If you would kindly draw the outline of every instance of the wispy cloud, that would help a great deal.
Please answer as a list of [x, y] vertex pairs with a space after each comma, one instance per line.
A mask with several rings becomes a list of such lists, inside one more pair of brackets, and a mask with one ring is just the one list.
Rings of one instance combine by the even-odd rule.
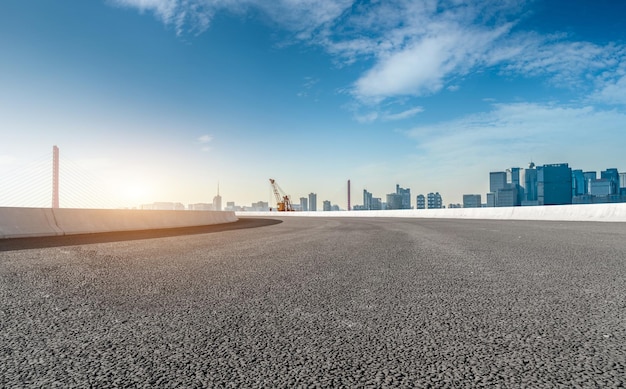
[[269, 17], [271, 21], [291, 31], [296, 32], [299, 39], [308, 39], [319, 26], [332, 21], [339, 17], [343, 11], [351, 5], [351, 0], [320, 1], [314, 0], [277, 0], [273, 1], [257, 0], [109, 0], [113, 5], [136, 8], [143, 12], [151, 12], [165, 24], [175, 26], [177, 34], [181, 35], [186, 32], [202, 32], [209, 28], [212, 20], [218, 12], [223, 11], [244, 15], [249, 9], [259, 10]]
[[[435, 125], [416, 127], [406, 132], [407, 136], [416, 142], [418, 154], [423, 161], [439, 166], [463, 166], [470, 160], [482, 160], [485, 166], [500, 166], [504, 168], [514, 161], [522, 161], [529, 160], [531, 156], [542, 159], [541, 163], [549, 163], [575, 160], [593, 166], [599, 155], [606, 153], [620, 153], [619, 149], [626, 140], [626, 134], [621, 129], [621, 123], [626, 122], [626, 115], [615, 111], [598, 110], [589, 106], [569, 107], [523, 103], [517, 104], [495, 104], [492, 111], [467, 116], [460, 119], [444, 122]], [[594, 137], [588, 136], [592, 130]]]
[[310, 77], [305, 77], [302, 86], [301, 85], [302, 88], [297, 94], [298, 97], [307, 97], [314, 86], [319, 83], [320, 80], [318, 78]]
[[210, 151], [212, 149], [209, 145], [210, 142], [212, 142], [213, 138], [211, 135], [206, 134], [197, 138], [197, 142], [204, 146], [200, 149], [204, 152]]
[[356, 113], [355, 118], [358, 122], [365, 123], [370, 123], [376, 121], [394, 121], [407, 119], [412, 117], [419, 113], [423, 112], [424, 108], [420, 106], [415, 107], [398, 112], [392, 112], [387, 110], [381, 111], [370, 111], [366, 113]]
[[214, 138], [210, 135], [206, 135], [206, 134], [199, 137], [198, 140], [200, 143], [205, 144], [211, 142], [213, 139]]
[[396, 113], [392, 113], [386, 112], [384, 116], [383, 116], [385, 120], [391, 121], [407, 119], [408, 118], [415, 116], [415, 115], [424, 111], [423, 107], [415, 107], [410, 109], [409, 109]]
[[371, 65], [355, 80], [349, 92], [361, 104], [376, 105], [388, 99], [403, 96], [423, 96], [437, 93], [444, 89], [455, 90], [459, 88], [458, 78], [470, 73], [490, 68], [507, 75], [530, 77], [547, 77], [554, 85], [578, 90], [585, 84], [588, 93], [595, 93], [597, 100], [625, 101], [619, 90], [623, 82], [619, 72], [620, 64], [626, 62], [626, 46], [615, 43], [603, 45], [573, 40], [557, 31], [551, 35], [541, 35], [532, 31], [521, 31], [515, 28], [524, 15], [531, 0], [488, 0], [472, 2], [461, 2], [453, 0], [393, 0], [381, 2], [355, 2], [351, 0], [298, 0], [108, 0], [113, 4], [152, 13], [165, 24], [174, 26], [178, 35], [187, 32], [199, 33], [207, 29], [218, 11], [244, 15], [250, 11], [259, 12], [270, 22], [291, 33], [293, 39], [322, 47], [335, 58], [338, 64], [348, 64], [367, 59]]

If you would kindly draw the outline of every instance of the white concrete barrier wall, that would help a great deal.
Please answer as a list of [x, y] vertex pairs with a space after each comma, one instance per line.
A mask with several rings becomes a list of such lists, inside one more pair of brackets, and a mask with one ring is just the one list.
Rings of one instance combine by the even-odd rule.
[[328, 217], [394, 217], [417, 218], [441, 218], [474, 219], [519, 220], [583, 221], [612, 222], [626, 222], [626, 203], [617, 203], [613, 204], [586, 204], [543, 206], [484, 208], [462, 208], [411, 210], [356, 211], [304, 212], [237, 212], [236, 216], [283, 216]]
[[202, 211], [165, 211], [141, 210], [70, 209], [26, 208], [0, 207], [0, 238], [32, 237], [120, 231], [171, 228], [218, 224], [234, 222], [238, 220], [234, 212]]
[[35, 208], [24, 208], [0, 207], [0, 238], [19, 237], [33, 236], [31, 237], [61, 235], [62, 231], [57, 226], [54, 220], [54, 216], [51, 209]]

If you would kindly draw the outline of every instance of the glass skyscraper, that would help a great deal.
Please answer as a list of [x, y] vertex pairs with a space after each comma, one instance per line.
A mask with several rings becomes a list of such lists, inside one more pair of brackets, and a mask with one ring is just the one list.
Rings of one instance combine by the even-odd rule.
[[572, 204], [572, 174], [571, 169], [566, 162], [562, 164], [550, 164], [537, 167], [537, 191], [538, 205], [549, 205]]

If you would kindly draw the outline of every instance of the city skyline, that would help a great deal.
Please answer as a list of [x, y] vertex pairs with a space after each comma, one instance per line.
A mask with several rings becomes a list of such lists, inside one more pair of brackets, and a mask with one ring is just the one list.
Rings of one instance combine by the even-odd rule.
[[461, 203], [464, 193], [488, 193], [484, 174], [498, 166], [525, 166], [530, 160], [564, 162], [598, 172], [610, 167], [626, 170], [619, 158], [626, 140], [626, 34], [626, 4], [612, 1], [470, 1], [461, 5], [450, 1], [360, 3], [349, 1], [307, 2], [128, 0], [42, 2], [35, 0], [8, 0], [0, 3], [0, 126], [4, 141], [0, 145], [0, 178], [49, 152], [51, 145], [59, 145], [62, 155], [102, 181], [128, 207], [167, 200], [190, 204], [211, 202], [219, 182], [223, 199], [241, 204], [271, 200], [266, 179], [274, 177], [293, 199], [317, 192], [319, 210], [325, 199], [346, 209], [346, 180], [351, 180], [354, 195], [364, 188], [382, 197], [399, 184], [418, 193], [439, 192], [446, 203]]

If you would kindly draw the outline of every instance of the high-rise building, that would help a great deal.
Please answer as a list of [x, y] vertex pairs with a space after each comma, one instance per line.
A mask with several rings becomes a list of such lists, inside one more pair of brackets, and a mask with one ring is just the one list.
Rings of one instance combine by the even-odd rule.
[[216, 211], [222, 211], [222, 198], [219, 193], [219, 185], [218, 183], [217, 190], [217, 194], [213, 199], [213, 209]]
[[463, 197], [463, 208], [479, 208], [482, 206], [481, 199], [481, 195], [479, 194], [464, 194]]
[[626, 188], [626, 173], [621, 173], [619, 174], [620, 180], [620, 188]]
[[420, 194], [416, 196], [416, 209], [426, 209], [426, 199], [424, 195], [422, 194]]
[[317, 195], [314, 193], [310, 193], [308, 196], [308, 202], [309, 210], [313, 212], [317, 211]]
[[396, 188], [396, 194], [400, 195], [401, 197], [401, 209], [411, 209], [411, 200], [410, 189], [408, 188], [401, 188], [397, 183]]
[[515, 200], [515, 205], [518, 206], [525, 200], [525, 174], [524, 170], [518, 167], [514, 167], [507, 170], [507, 177], [508, 175], [507, 184], [512, 185], [516, 188], [517, 193], [517, 197]]
[[486, 196], [486, 207], [494, 207], [496, 206], [495, 193], [487, 193]]
[[438, 192], [434, 193], [433, 194], [432, 192], [427, 194], [428, 209], [441, 209], [443, 205], [442, 197], [441, 196]]
[[403, 196], [401, 195], [396, 193], [386, 194], [387, 205], [386, 203], [386, 209], [391, 210], [404, 209], [402, 208], [403, 204], [402, 202]]
[[507, 181], [507, 173], [505, 172], [490, 172], [490, 192], [495, 193], [500, 189], [502, 189], [506, 187]]
[[549, 205], [572, 204], [572, 174], [571, 169], [566, 162], [561, 164], [549, 164], [537, 167], [537, 189], [538, 205]]
[[368, 210], [374, 209], [372, 207], [372, 193], [371, 193], [364, 189], [363, 192], [363, 209]]
[[575, 170], [572, 170], [572, 196], [578, 196], [586, 194], [588, 191], [588, 185], [585, 179], [583, 171], [579, 169]]
[[331, 211], [331, 202], [328, 200], [324, 200], [323, 203], [323, 211]]
[[518, 192], [519, 185], [507, 184], [506, 188], [498, 189], [496, 196], [496, 207], [510, 207], [522, 205], [519, 201], [519, 190]]
[[609, 179], [601, 178], [590, 181], [589, 189], [590, 189], [589, 193], [593, 196], [607, 196], [615, 194], [613, 182]]
[[371, 209], [374, 210], [382, 210], [382, 199], [380, 198], [372, 198]]
[[610, 181], [611, 193], [608, 193], [611, 195], [620, 193], [619, 192], [620, 182], [618, 169], [614, 168], [610, 168], [603, 171], [601, 171], [601, 179], [605, 179]]
[[247, 211], [260, 212], [264, 212], [269, 211], [269, 202], [259, 201], [255, 203], [251, 203], [250, 209], [246, 209]]
[[585, 180], [586, 190], [585, 188], [587, 194], [590, 193], [590, 182], [596, 179], [597, 179], [597, 172], [595, 171], [586, 171], [588, 172], [584, 172], [583, 175]]
[[308, 201], [306, 197], [302, 197], [301, 196], [300, 201], [301, 210], [305, 212], [308, 211]]
[[537, 171], [533, 162], [529, 162], [529, 167], [525, 171], [525, 186], [524, 184], [525, 191], [524, 200], [521, 205], [538, 205], [537, 192], [538, 188], [537, 175]]

